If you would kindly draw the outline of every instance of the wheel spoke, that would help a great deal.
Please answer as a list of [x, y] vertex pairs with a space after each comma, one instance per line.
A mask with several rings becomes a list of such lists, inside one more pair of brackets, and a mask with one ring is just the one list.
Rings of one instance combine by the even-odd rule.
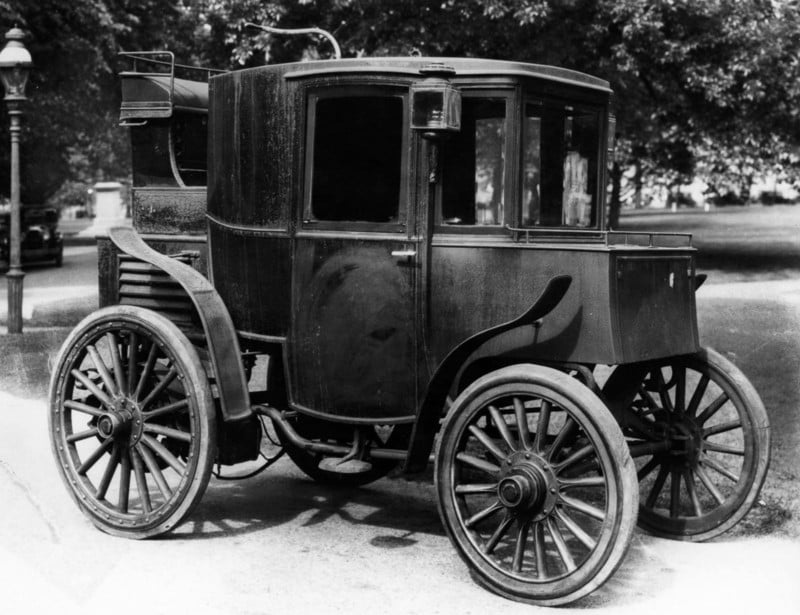
[[551, 408], [551, 403], [547, 400], [542, 400], [537, 423], [537, 427], [535, 439], [533, 447], [536, 452], [540, 453], [544, 451], [546, 444], [550, 418]]
[[490, 462], [476, 457], [467, 453], [458, 453], [456, 456], [456, 460], [460, 462], [468, 465], [476, 469], [481, 470], [489, 474], [494, 475], [498, 474], [500, 471], [500, 467]]
[[672, 402], [669, 397], [669, 392], [663, 377], [663, 373], [661, 368], [657, 368], [655, 372], [656, 376], [656, 383], [658, 387], [658, 392], [661, 403], [661, 408], [669, 414], [674, 413], [674, 408]]
[[671, 470], [670, 487], [670, 518], [677, 518], [680, 513], [680, 507], [681, 495], [680, 491], [681, 479], [681, 473], [676, 469]]
[[499, 542], [506, 533], [508, 529], [514, 521], [514, 517], [510, 514], [507, 511], [505, 516], [497, 527], [492, 535], [484, 546], [484, 551], [487, 555], [493, 553], [494, 550]]
[[593, 453], [595, 449], [592, 445], [586, 445], [571, 455], [565, 460], [555, 465], [554, 464], [554, 469], [557, 473], [562, 471], [572, 465], [584, 459]]
[[142, 460], [139, 454], [134, 448], [129, 451], [134, 471], [134, 474], [143, 510], [146, 513], [151, 512], [152, 508], [144, 468], [142, 464]]
[[667, 452], [670, 450], [670, 443], [665, 441], [653, 442], [649, 442], [633, 441], [629, 443], [629, 451], [632, 458], [655, 455]]
[[703, 469], [702, 467], [698, 466], [694, 469], [696, 474], [708, 491], [720, 506], [723, 504], [725, 499]]
[[136, 389], [132, 396], [135, 401], [139, 400], [142, 392], [149, 378], [157, 357], [158, 345], [153, 341], [152, 341], [145, 364], [140, 375]]
[[700, 458], [700, 464], [708, 467], [723, 476], [727, 478], [735, 483], [739, 483], [740, 477], [733, 473], [717, 462], [706, 455], [705, 455]]
[[468, 427], [470, 432], [499, 462], [507, 458], [508, 454], [501, 450], [487, 434], [480, 428], [473, 424]]
[[700, 425], [704, 425], [728, 400], [727, 395], [723, 392], [697, 417], [697, 421]]
[[113, 476], [119, 461], [120, 451], [120, 446], [115, 446], [112, 451], [111, 458], [105, 469], [97, 488], [95, 496], [98, 500], [104, 499]]
[[646, 463], [643, 467], [639, 469], [637, 473], [637, 477], [640, 482], [647, 476], [656, 468], [661, 464], [661, 460], [657, 457], [653, 457], [650, 461]]
[[537, 576], [540, 580], [547, 578], [546, 556], [544, 534], [544, 527], [542, 523], [536, 523], [534, 526], [534, 549], [536, 562]]
[[509, 430], [508, 426], [503, 417], [495, 406], [489, 405], [488, 409], [491, 416], [492, 420], [510, 451], [516, 451], [514, 440]]
[[89, 345], [87, 347], [87, 351], [91, 358], [93, 364], [105, 386], [111, 395], [115, 395], [119, 394], [119, 390], [95, 346]]
[[186, 409], [189, 407], [189, 398], [184, 398], [184, 399], [173, 402], [162, 407], [157, 408], [153, 410], [141, 413], [145, 421], [161, 416]]
[[178, 374], [177, 368], [173, 364], [162, 380], [150, 393], [140, 405], [140, 409], [144, 410], [147, 407], [156, 399], [161, 395], [177, 376]]
[[118, 507], [122, 513], [127, 513], [128, 511], [130, 486], [131, 466], [130, 449], [125, 449], [121, 455]]
[[560, 497], [562, 504], [567, 507], [582, 513], [597, 520], [602, 521], [605, 519], [605, 512], [594, 506], [587, 503], [562, 494]]
[[86, 404], [72, 400], [64, 400], [64, 407], [93, 416], [98, 417], [105, 416], [106, 412], [96, 407], [90, 406]]
[[740, 456], [745, 456], [745, 450], [704, 440], [703, 443], [703, 449], [706, 451], [712, 451], [721, 453], [729, 455]]
[[550, 534], [560, 558], [562, 561], [568, 573], [572, 573], [577, 567], [561, 532], [550, 516], [546, 520], [546, 525], [547, 529]]
[[560, 451], [563, 446], [569, 442], [576, 432], [579, 427], [572, 417], [568, 417], [555, 439], [548, 453], [548, 459], [551, 463]]
[[141, 456], [150, 473], [153, 477], [163, 497], [167, 500], [172, 496], [172, 492], [167, 483], [153, 455], [146, 447], [140, 443], [136, 445], [136, 449]]
[[657, 476], [646, 500], [645, 507], [650, 509], [654, 508], [655, 504], [662, 489], [669, 473], [669, 470], [666, 464], [662, 464], [660, 468]]
[[98, 435], [99, 432], [97, 428], [93, 428], [72, 434], [66, 438], [67, 443], [72, 443], [86, 439]]
[[135, 331], [131, 331], [128, 342], [129, 346], [128, 359], [128, 367], [127, 390], [129, 393], [133, 391], [136, 383], [136, 375], [138, 356], [138, 351], [139, 347], [138, 342], [138, 336]]
[[566, 512], [560, 507], [555, 507], [555, 513], [558, 518], [579, 541], [591, 551], [596, 547], [596, 541], [583, 530], [573, 518], [566, 514]]
[[155, 439], [143, 433], [141, 440], [141, 442], [154, 451], [160, 457], [181, 476], [185, 473], [186, 468], [165, 446]]
[[579, 488], [591, 488], [604, 487], [606, 483], [604, 476], [597, 476], [595, 477], [569, 478], [559, 478], [560, 489], [565, 490]]
[[103, 404], [112, 411], [114, 407], [112, 400], [93, 382], [83, 373], [76, 369], [72, 369], [70, 374], [79, 381]]
[[530, 524], [529, 522], [520, 520], [519, 527], [516, 537], [514, 555], [512, 565], [512, 570], [515, 572], [521, 572], [523, 564], [526, 543]]
[[514, 397], [513, 402], [519, 438], [519, 448], [522, 450], [531, 450], [532, 446], [530, 440], [530, 433], [527, 421], [527, 414], [523, 403], [519, 397]]
[[153, 433], [165, 436], [188, 443], [192, 441], [192, 435], [191, 433], [168, 427], [157, 424], [144, 424], [144, 432]]
[[703, 430], [703, 438], [710, 436], [728, 432], [742, 427], [742, 424], [740, 420], [734, 420], [712, 426]]
[[107, 332], [106, 337], [111, 355], [112, 360], [112, 364], [117, 385], [117, 389], [122, 395], [127, 394], [126, 382], [121, 362], [119, 345], [115, 334], [111, 332]]
[[706, 392], [707, 386], [710, 380], [709, 376], [703, 373], [694, 392], [686, 411], [686, 414], [690, 417], [694, 417], [701, 401]]
[[702, 506], [699, 500], [696, 489], [694, 479], [694, 474], [691, 469], [687, 468], [684, 472], [684, 479], [695, 516], [699, 517], [702, 516], [703, 512]]
[[677, 414], [682, 415], [685, 413], [685, 406], [686, 368], [681, 365], [673, 368], [673, 373], [676, 378], [675, 401], [675, 410]]
[[457, 485], [454, 492], [458, 495], [471, 495], [493, 493], [497, 488], [497, 483], [488, 483], [484, 484], [471, 484]]
[[465, 527], [470, 528], [484, 519], [504, 508], [499, 501], [496, 501], [477, 513], [464, 522]]
[[112, 439], [108, 439], [101, 443], [101, 444], [77, 469], [77, 474], [83, 476], [87, 473], [110, 447], [113, 443]]

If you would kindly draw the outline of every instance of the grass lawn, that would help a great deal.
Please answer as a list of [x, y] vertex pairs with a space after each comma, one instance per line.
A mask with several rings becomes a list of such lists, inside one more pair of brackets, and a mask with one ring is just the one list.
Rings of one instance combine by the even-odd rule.
[[623, 214], [620, 221], [620, 230], [643, 231], [682, 232], [693, 234], [693, 246], [698, 248], [698, 269], [709, 274], [709, 283], [756, 280], [792, 279], [800, 277], [800, 206], [781, 205], [777, 206], [722, 207], [707, 212], [696, 210], [680, 210], [676, 212]]

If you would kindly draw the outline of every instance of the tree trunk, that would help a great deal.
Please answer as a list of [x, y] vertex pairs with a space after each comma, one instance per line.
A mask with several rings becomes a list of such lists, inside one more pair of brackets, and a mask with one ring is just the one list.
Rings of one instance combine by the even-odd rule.
[[634, 176], [633, 180], [634, 186], [633, 205], [634, 209], [640, 209], [643, 205], [642, 199], [643, 177], [643, 169], [640, 160], [637, 159], [634, 165]]

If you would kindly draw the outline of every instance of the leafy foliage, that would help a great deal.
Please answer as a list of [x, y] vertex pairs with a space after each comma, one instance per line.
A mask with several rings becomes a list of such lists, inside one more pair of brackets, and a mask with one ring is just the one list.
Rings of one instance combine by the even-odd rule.
[[[72, 0], [68, 5], [59, 0], [0, 0], [0, 24], [17, 24], [29, 33], [26, 43], [34, 58], [23, 136], [23, 201], [34, 202], [77, 192], [75, 185], [129, 174], [126, 133], [117, 127], [119, 86], [115, 75], [118, 50], [170, 48], [182, 62], [233, 68], [331, 55], [331, 48], [321, 37], [276, 37], [244, 26], [247, 21], [287, 28], [315, 25], [335, 33], [345, 56], [378, 55], [480, 56], [558, 65], [608, 78], [616, 94], [620, 165], [636, 164], [672, 184], [698, 174], [717, 187], [743, 184], [746, 178], [770, 170], [796, 178], [800, 137], [800, 2], [793, 0], [385, 0]], [[0, 192], [8, 183], [8, 149], [0, 146]], [[7, 142], [7, 122], [0, 122], [0, 141]]]

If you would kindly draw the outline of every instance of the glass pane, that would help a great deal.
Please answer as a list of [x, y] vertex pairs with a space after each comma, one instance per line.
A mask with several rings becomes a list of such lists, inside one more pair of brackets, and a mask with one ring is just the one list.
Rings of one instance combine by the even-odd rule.
[[524, 150], [523, 168], [524, 172], [522, 202], [522, 224], [528, 226], [540, 224], [540, 180], [541, 158], [541, 119], [536, 113], [532, 113], [529, 106], [529, 111], [526, 115], [523, 128]]
[[502, 99], [465, 98], [463, 102], [461, 131], [445, 141], [443, 155], [443, 179], [442, 220], [445, 225], [502, 225], [504, 216], [504, 190], [506, 127], [506, 102]]
[[524, 122], [524, 173], [522, 207], [522, 224], [528, 226], [540, 225], [551, 227], [592, 227], [597, 225], [597, 158], [599, 150], [598, 114], [591, 112], [577, 111], [569, 107], [544, 106], [539, 104], [527, 104]]
[[401, 97], [352, 96], [317, 100], [316, 106], [311, 201], [311, 214], [315, 220], [341, 221], [397, 222], [400, 198], [403, 125], [403, 101]]

